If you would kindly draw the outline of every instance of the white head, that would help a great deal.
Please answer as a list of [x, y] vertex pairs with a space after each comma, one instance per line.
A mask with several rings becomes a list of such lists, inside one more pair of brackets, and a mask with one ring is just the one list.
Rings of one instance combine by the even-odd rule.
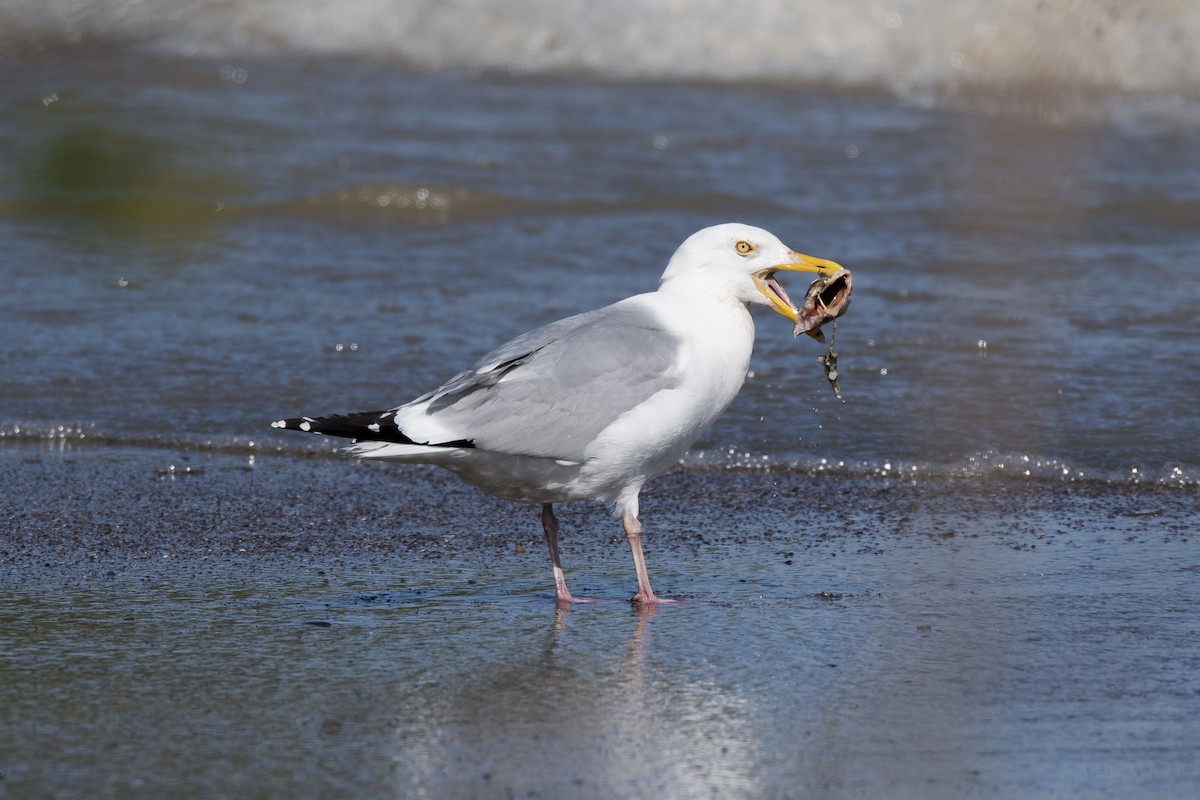
[[702, 229], [683, 242], [669, 261], [660, 283], [660, 290], [700, 290], [743, 304], [752, 302], [767, 305], [794, 322], [799, 311], [775, 278], [777, 271], [793, 271], [832, 275], [843, 268], [834, 262], [796, 253], [768, 231], [753, 226], [737, 223], [726, 223]]

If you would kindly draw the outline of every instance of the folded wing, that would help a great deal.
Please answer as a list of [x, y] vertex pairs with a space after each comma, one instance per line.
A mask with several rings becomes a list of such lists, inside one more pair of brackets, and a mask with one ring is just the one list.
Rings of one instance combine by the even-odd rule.
[[549, 324], [523, 335], [498, 348], [432, 392], [392, 411], [391, 418], [400, 434], [418, 443], [470, 442], [474, 447], [501, 453], [583, 461], [587, 447], [610, 424], [657, 393], [678, 386], [678, 340], [657, 321], [652, 312], [633, 303], [624, 302]]

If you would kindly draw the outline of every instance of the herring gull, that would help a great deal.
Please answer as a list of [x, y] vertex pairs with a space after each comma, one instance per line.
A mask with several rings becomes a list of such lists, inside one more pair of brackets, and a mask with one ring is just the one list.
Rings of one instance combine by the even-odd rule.
[[505, 343], [432, 391], [390, 410], [278, 420], [273, 427], [354, 439], [345, 452], [361, 458], [434, 464], [502, 499], [541, 504], [541, 520], [551, 559], [558, 603], [572, 602], [559, 556], [554, 503], [585, 499], [604, 501], [620, 516], [636, 569], [638, 587], [633, 602], [662, 603], [652, 590], [642, 550], [638, 495], [646, 482], [667, 472], [737, 395], [745, 380], [755, 336], [749, 303], [765, 304], [795, 323], [800, 312], [774, 276], [784, 270], [830, 276], [843, 270], [837, 263], [796, 253], [767, 230], [730, 222], [703, 229], [686, 239], [668, 262], [657, 290], [545, 325]]

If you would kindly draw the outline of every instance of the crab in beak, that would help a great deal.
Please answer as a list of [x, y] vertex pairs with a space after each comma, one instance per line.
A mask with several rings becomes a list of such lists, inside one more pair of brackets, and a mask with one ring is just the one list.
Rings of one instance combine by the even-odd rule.
[[[849, 296], [849, 272], [835, 262], [791, 252], [792, 259], [752, 275], [755, 284], [775, 311], [796, 323], [803, 312], [790, 299], [786, 291], [776, 278], [776, 274], [781, 271], [817, 273], [818, 278], [813, 284], [823, 283], [820, 293], [821, 299], [831, 301], [842, 308], [835, 309], [827, 302], [823, 303], [832, 312], [831, 316], [838, 316], [848, 302]], [[835, 282], [840, 287], [844, 284], [844, 292], [830, 292], [829, 288], [835, 285], [834, 276], [845, 273], [845, 280]]]

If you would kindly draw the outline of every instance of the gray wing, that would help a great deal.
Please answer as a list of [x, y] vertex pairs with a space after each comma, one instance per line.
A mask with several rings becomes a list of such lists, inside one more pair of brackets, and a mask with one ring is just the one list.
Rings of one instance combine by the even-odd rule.
[[474, 443], [477, 448], [498, 452], [581, 461], [588, 445], [612, 422], [653, 395], [679, 385], [676, 365], [679, 340], [643, 308], [618, 304], [561, 320], [517, 337], [488, 354], [436, 390], [406, 405], [410, 408], [426, 403], [425, 414], [435, 418], [438, 426]]

